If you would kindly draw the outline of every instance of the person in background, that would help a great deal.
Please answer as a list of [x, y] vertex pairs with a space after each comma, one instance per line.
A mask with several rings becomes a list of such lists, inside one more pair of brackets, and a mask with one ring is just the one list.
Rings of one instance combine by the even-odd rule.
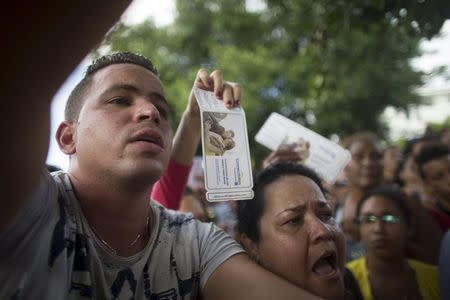
[[198, 198], [196, 196], [190, 187], [186, 187], [185, 191], [181, 199], [180, 206], [178, 210], [182, 212], [187, 212], [192, 213], [193, 217], [203, 222], [207, 222], [210, 221], [208, 218], [204, 208], [202, 204]]
[[450, 300], [450, 266], [450, 229], [445, 235], [442, 242], [440, 249], [439, 267], [439, 271], [440, 291], [442, 300]]
[[450, 127], [446, 127], [441, 130], [440, 137], [440, 142], [444, 143], [445, 144], [449, 147], [450, 147]]
[[[364, 254], [365, 250], [364, 244], [360, 240], [360, 232], [358, 224], [355, 223], [356, 206], [365, 193], [374, 188], [382, 184], [382, 179], [381, 148], [379, 139], [373, 133], [364, 132], [357, 133], [344, 140], [343, 144], [352, 153], [352, 158], [350, 162], [344, 170], [348, 183], [348, 193], [344, 200], [343, 215], [343, 219], [342, 223], [343, 229], [346, 234], [347, 248], [347, 261], [354, 259]], [[436, 264], [438, 259], [438, 250], [442, 236], [442, 232], [420, 202], [408, 197], [406, 202], [413, 216], [411, 224], [411, 232], [407, 247], [407, 255], [412, 258], [432, 264]]]
[[383, 152], [382, 164], [383, 166], [383, 180], [385, 184], [397, 184], [399, 179], [398, 178], [399, 169], [402, 161], [403, 160], [401, 151], [395, 146], [388, 146]]
[[408, 242], [408, 236], [411, 232], [410, 221], [411, 216], [403, 194], [400, 189], [389, 186], [381, 186], [365, 194], [358, 203], [356, 211], [356, 218], [362, 240], [367, 248], [367, 254], [363, 257], [350, 262], [346, 265], [357, 280], [363, 296], [365, 300], [376, 299], [439, 299], [438, 277], [437, 268], [431, 265], [407, 258], [405, 252]]
[[409, 197], [414, 198], [421, 202], [426, 207], [431, 208], [435, 205], [433, 197], [429, 195], [427, 190], [425, 188], [418, 172], [417, 166], [415, 162], [415, 157], [419, 152], [423, 146], [437, 141], [437, 136], [428, 134], [413, 138], [408, 141], [403, 151], [403, 156], [404, 160], [400, 168], [399, 173], [400, 184], [403, 190]]
[[450, 149], [447, 145], [440, 143], [434, 143], [423, 146], [415, 158], [415, 162], [417, 166], [419, 175], [423, 181], [424, 186], [428, 191], [428, 193], [433, 199], [434, 206], [428, 207], [435, 221], [440, 225], [441, 229], [445, 232], [450, 229]]
[[324, 191], [319, 178], [314, 172], [301, 164], [290, 162], [284, 162], [269, 166], [256, 175], [254, 186], [255, 198], [250, 201], [238, 201], [238, 213], [237, 234], [238, 238], [253, 260], [270, 271], [281, 276], [300, 287], [326, 299], [355, 299], [358, 290], [356, 283], [352, 284], [350, 276], [347, 280], [347, 286], [353, 286], [351, 290], [345, 288], [344, 281], [344, 267], [345, 249], [344, 236], [334, 220], [330, 203], [324, 196]]
[[382, 178], [382, 153], [380, 140], [376, 135], [370, 132], [360, 132], [347, 137], [343, 142], [343, 146], [350, 151], [352, 157], [350, 162], [344, 169], [344, 173], [347, 180], [347, 193], [343, 202], [341, 227], [346, 235], [347, 249], [347, 253], [346, 262], [363, 255], [365, 251], [363, 244], [360, 241], [358, 225], [354, 221], [356, 212], [356, 208], [361, 197], [369, 190], [381, 184]]
[[[209, 202], [206, 198], [206, 192], [203, 168], [201, 167], [202, 161], [202, 157], [195, 157], [193, 167], [189, 175], [187, 188], [193, 193], [187, 200], [183, 198], [182, 202], [187, 201], [191, 205], [182, 204], [180, 209], [187, 212], [191, 212], [195, 215], [200, 210], [199, 206], [201, 206], [203, 213], [203, 220], [207, 220], [208, 222], [212, 222], [232, 236], [234, 236], [234, 231], [236, 220], [236, 208], [235, 210], [236, 201], [229, 201]], [[192, 203], [195, 197], [196, 204]]]

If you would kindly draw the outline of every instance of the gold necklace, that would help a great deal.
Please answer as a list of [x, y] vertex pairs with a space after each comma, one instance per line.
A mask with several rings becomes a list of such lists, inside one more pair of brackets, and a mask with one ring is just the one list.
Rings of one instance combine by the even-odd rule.
[[[90, 226], [96, 237], [100, 240], [102, 244], [108, 248], [114, 255], [118, 255], [118, 251], [111, 246], [103, 239], [101, 237], [96, 230], [93, 225], [90, 225]], [[127, 248], [129, 248], [136, 244], [138, 240], [142, 237], [148, 232], [149, 216], [147, 216], [147, 218], [145, 228], [143, 233], [139, 233], [136, 237], [131, 243], [127, 245]]]

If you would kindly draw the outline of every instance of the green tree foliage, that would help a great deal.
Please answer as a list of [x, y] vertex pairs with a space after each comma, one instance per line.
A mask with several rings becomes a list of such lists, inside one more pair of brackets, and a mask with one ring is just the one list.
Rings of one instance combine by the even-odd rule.
[[247, 8], [245, 0], [177, 0], [175, 21], [167, 27], [157, 28], [151, 20], [132, 27], [121, 25], [104, 42], [110, 51], [128, 50], [138, 52], [150, 57], [158, 67], [169, 99], [178, 119], [185, 105], [192, 82], [199, 67], [212, 69], [221, 68], [228, 79], [242, 83], [245, 88], [243, 105], [246, 110], [251, 149], [257, 165], [268, 152], [254, 142], [254, 136], [270, 113], [277, 111], [327, 137], [333, 134], [341, 136], [360, 130], [373, 130], [384, 137], [387, 128], [378, 118], [388, 105], [406, 111], [410, 105], [418, 104], [422, 101], [414, 92], [414, 88], [422, 84], [424, 74], [412, 69], [409, 61], [420, 54], [418, 46], [421, 38], [430, 38], [437, 34], [450, 12], [448, 1], [322, 0], [266, 0], [264, 9], [253, 11]]

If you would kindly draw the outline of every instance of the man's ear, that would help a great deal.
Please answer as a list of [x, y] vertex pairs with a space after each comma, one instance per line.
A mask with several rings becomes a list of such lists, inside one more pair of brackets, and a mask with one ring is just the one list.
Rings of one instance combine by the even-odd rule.
[[72, 155], [72, 154], [76, 153], [75, 138], [75, 129], [74, 124], [66, 121], [62, 121], [58, 127], [56, 134], [56, 139], [60, 149], [64, 153], [68, 155]]
[[250, 257], [252, 259], [258, 263], [259, 265], [260, 258], [257, 244], [250, 239], [245, 233], [241, 233], [239, 236], [239, 241], [244, 248], [247, 252], [247, 253]]

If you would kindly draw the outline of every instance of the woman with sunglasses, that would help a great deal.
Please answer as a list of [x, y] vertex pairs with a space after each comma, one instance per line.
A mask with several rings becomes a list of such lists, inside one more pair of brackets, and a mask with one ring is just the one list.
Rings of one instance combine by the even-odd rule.
[[358, 283], [364, 299], [439, 299], [437, 267], [411, 259], [406, 258], [405, 253], [408, 237], [410, 233], [410, 213], [403, 194], [399, 189], [388, 186], [382, 186], [371, 191], [359, 201], [356, 211], [356, 221], [359, 226], [361, 239], [367, 248], [366, 256], [355, 260], [347, 264], [347, 268], [352, 272]]

